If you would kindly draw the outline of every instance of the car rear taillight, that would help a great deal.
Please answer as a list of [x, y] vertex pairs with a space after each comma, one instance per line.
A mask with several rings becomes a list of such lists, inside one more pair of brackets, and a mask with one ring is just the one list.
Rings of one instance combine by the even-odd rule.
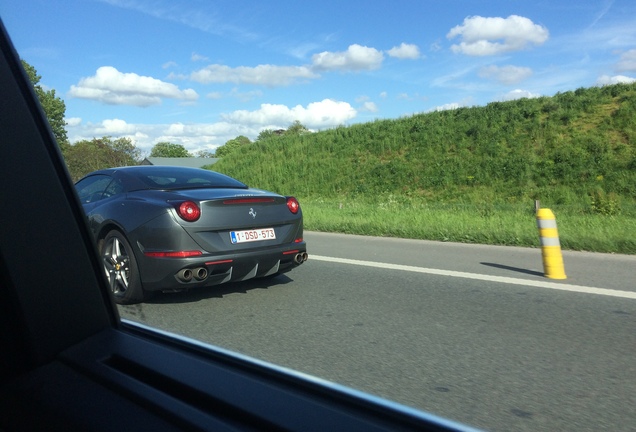
[[177, 211], [180, 217], [186, 221], [191, 222], [198, 220], [201, 214], [201, 211], [199, 207], [195, 202], [191, 201], [185, 201], [178, 206]]
[[300, 208], [300, 205], [296, 198], [292, 197], [287, 197], [287, 206], [291, 213], [296, 214], [297, 214]]
[[201, 256], [203, 252], [196, 250], [191, 251], [169, 251], [163, 252], [159, 251], [149, 252], [145, 252], [144, 254], [149, 257], [162, 258], [185, 258]]

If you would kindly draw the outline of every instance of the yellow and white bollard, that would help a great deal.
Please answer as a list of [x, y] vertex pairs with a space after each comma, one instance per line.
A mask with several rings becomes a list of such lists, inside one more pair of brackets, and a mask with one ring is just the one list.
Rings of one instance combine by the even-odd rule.
[[544, 275], [549, 278], [556, 279], [566, 279], [562, 255], [555, 217], [552, 211], [546, 208], [537, 209], [537, 224], [539, 231], [542, 252], [544, 271]]

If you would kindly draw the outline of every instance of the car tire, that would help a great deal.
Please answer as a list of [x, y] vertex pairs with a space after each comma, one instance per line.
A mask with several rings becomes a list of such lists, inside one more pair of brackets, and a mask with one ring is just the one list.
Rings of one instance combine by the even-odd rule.
[[144, 301], [145, 297], [139, 273], [137, 262], [129, 242], [121, 232], [117, 230], [111, 230], [100, 243], [100, 251], [103, 262], [106, 278], [116, 303], [124, 305], [138, 303]]

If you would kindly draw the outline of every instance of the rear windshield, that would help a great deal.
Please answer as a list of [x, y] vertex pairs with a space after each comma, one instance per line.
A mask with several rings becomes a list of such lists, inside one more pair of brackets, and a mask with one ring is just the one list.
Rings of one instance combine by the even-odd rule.
[[152, 170], [152, 172], [139, 172], [134, 174], [140, 181], [151, 189], [171, 190], [182, 189], [207, 188], [234, 188], [247, 189], [246, 185], [230, 177], [211, 171], [200, 170], [193, 171], [189, 171], [165, 169], [166, 170]]

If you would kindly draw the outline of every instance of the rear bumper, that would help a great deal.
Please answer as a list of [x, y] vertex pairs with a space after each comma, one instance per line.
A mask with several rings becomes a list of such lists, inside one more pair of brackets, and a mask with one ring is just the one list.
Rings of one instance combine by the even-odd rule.
[[143, 289], [147, 291], [161, 291], [190, 289], [210, 286], [268, 276], [289, 271], [301, 264], [307, 259], [307, 252], [306, 243], [304, 242], [286, 244], [261, 250], [209, 255], [204, 255], [192, 258], [158, 258], [143, 256], [139, 261], [139, 265]]

